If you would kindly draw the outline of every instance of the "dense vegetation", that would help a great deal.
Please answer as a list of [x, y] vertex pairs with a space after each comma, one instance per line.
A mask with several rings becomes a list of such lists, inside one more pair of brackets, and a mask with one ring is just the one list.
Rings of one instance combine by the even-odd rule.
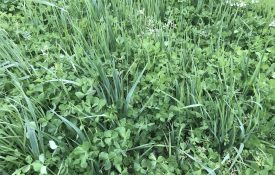
[[31, 175], [35, 174], [70, 175], [144, 174], [149, 175], [195, 174], [228, 175], [268, 175], [275, 174], [275, 25], [274, 0], [259, 1], [251, 0], [242, 1], [202, 0], [1, 0], [0, 5], [0, 175]]

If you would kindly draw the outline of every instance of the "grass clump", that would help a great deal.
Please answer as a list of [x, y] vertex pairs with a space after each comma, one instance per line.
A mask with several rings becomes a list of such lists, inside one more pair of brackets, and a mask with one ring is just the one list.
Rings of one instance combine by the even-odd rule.
[[0, 170], [0, 174], [24, 175], [37, 174], [63, 175], [68, 174], [150, 174], [226, 174], [275, 174], [274, 164], [275, 126], [274, 116], [275, 112], [275, 27], [275, 8], [271, 0], [259, 1], [242, 0], [231, 1], [209, 0], [173, 0], [169, 1], [159, 0], [136, 1], [132, 0], [31, 0], [5, 0], [0, 5]]

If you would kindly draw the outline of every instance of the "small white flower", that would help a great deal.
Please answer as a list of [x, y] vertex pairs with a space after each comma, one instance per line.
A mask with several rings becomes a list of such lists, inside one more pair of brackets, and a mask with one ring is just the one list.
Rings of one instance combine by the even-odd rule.
[[167, 22], [167, 24], [169, 27], [172, 23], [173, 25], [173, 21], [169, 19]]
[[160, 29], [151, 28], [147, 28], [147, 33], [146, 34], [150, 36], [151, 35], [158, 34], [159, 30]]
[[232, 0], [226, 0], [225, 3], [231, 5], [229, 6], [233, 6], [233, 4]]
[[175, 28], [176, 26], [176, 24], [174, 23], [175, 22], [169, 19], [165, 25], [164, 23], [164, 28]]
[[145, 30], [140, 33], [144, 34], [146, 36], [156, 35], [160, 33], [161, 29], [161, 26], [159, 29], [159, 25], [158, 27], [157, 22], [154, 21], [152, 17], [148, 17], [146, 22], [145, 29]]
[[148, 23], [148, 25], [154, 25], [154, 22], [152, 18], [149, 18]]
[[237, 5], [235, 6], [241, 7], [245, 7], [247, 4], [244, 2], [240, 2], [235, 4]]
[[145, 13], [145, 9], [144, 8], [142, 9], [137, 11], [137, 15], [144, 15]]
[[48, 45], [44, 45], [41, 49], [42, 54], [44, 55], [48, 55], [48, 49], [49, 49]]
[[269, 25], [269, 27], [275, 27], [275, 20], [273, 20]]
[[30, 40], [32, 37], [30, 32], [25, 31], [25, 32], [22, 33], [23, 38], [26, 40]]
[[169, 41], [164, 41], [164, 45], [167, 46], [169, 45]]
[[49, 143], [50, 148], [53, 150], [57, 149], [58, 146], [56, 144], [53, 140], [50, 140]]
[[259, 0], [251, 0], [251, 2], [252, 4], [259, 3]]
[[202, 31], [199, 31], [199, 34], [203, 36], [206, 36], [207, 34], [208, 33], [204, 30], [200, 30]]
[[155, 29], [151, 28], [150, 27], [148, 31], [150, 32], [148, 33], [154, 33], [155, 31]]
[[40, 174], [47, 174], [47, 167], [43, 165], [40, 169]]
[[275, 72], [273, 72], [272, 77], [274, 80], [275, 78]]
[[247, 5], [245, 2], [238, 0], [240, 1], [234, 0], [226, 0], [225, 3], [229, 4], [231, 6], [244, 7]]

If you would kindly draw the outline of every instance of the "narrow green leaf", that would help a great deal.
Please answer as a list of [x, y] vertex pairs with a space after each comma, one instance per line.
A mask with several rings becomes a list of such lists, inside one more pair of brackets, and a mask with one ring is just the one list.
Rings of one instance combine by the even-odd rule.
[[125, 113], [127, 113], [129, 105], [130, 102], [136, 87], [137, 87], [137, 86], [139, 82], [142, 77], [142, 76], [146, 69], [147, 65], [146, 65], [140, 74], [132, 87], [128, 93], [125, 101], [125, 110], [124, 108]]

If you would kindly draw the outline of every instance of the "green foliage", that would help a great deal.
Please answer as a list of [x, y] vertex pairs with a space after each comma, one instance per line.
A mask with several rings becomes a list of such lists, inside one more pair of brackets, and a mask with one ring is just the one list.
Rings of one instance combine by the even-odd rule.
[[254, 1], [250, 0], [168, 0], [148, 0], [144, 1], [122, 0], [2, 0], [0, 4], [0, 174], [25, 175], [39, 174], [66, 175], [146, 174], [150, 175], [173, 174], [209, 174], [213, 175], [242, 174], [275, 174], [275, 99], [275, 8], [271, 0]]

